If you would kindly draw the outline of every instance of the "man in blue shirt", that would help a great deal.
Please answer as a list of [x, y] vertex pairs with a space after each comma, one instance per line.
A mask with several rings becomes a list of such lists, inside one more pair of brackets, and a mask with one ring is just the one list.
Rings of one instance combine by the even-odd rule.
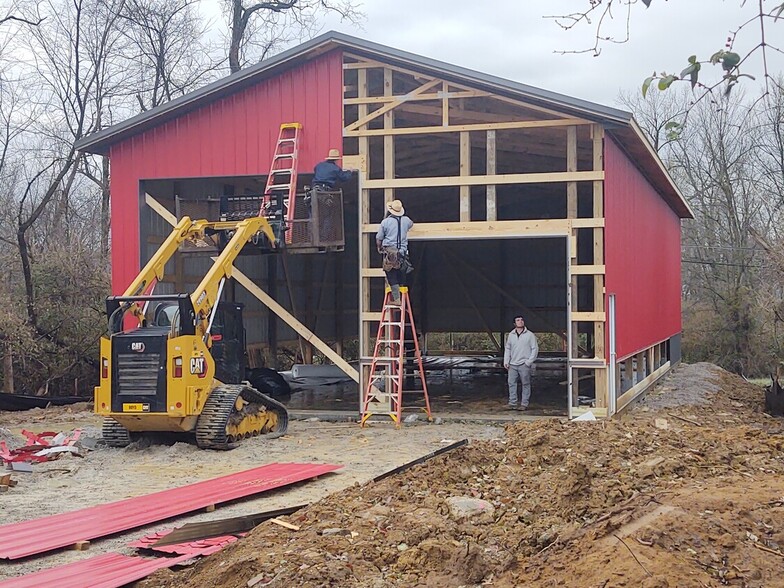
[[377, 249], [383, 256], [382, 268], [385, 272], [392, 296], [392, 304], [400, 306], [401, 301], [400, 286], [406, 286], [406, 275], [412, 266], [407, 262], [408, 252], [408, 240], [407, 235], [414, 223], [405, 213], [401, 200], [393, 200], [387, 204], [387, 215], [381, 223], [376, 236]]
[[312, 182], [313, 186], [325, 190], [333, 190], [338, 182], [346, 182], [350, 180], [355, 172], [354, 170], [344, 170], [336, 163], [341, 157], [339, 149], [330, 149], [329, 153], [326, 159], [315, 166], [314, 171], [314, 176]]

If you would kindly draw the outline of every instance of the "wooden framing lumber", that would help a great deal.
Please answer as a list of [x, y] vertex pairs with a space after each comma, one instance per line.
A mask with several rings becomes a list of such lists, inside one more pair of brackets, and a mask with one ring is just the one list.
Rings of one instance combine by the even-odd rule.
[[145, 203], [168, 223], [174, 227], [177, 223], [177, 219], [175, 215], [148, 193], [145, 193]]
[[[460, 132], [460, 173], [461, 177], [466, 177], [471, 176], [471, 150], [470, 133], [466, 131]], [[459, 213], [461, 222], [470, 222], [471, 218], [471, 189], [470, 185], [460, 185], [460, 196]]]
[[555, 172], [467, 176], [451, 176], [412, 178], [402, 178], [378, 180], [366, 180], [365, 185], [368, 189], [391, 188], [409, 188], [447, 186], [477, 186], [491, 184], [517, 184], [592, 181], [603, 180], [604, 172], [585, 171], [583, 172]]
[[319, 338], [265, 292], [248, 277], [235, 267], [232, 272], [232, 277], [294, 330], [308, 343], [314, 346], [339, 368], [356, 382], [360, 382], [358, 371], [335, 352], [332, 348]]
[[[368, 129], [360, 130], [349, 127], [344, 128], [344, 136], [353, 136], [362, 137], [392, 135], [408, 135], [480, 131], [521, 129], [544, 128], [570, 126], [581, 124], [587, 124], [575, 119], [549, 119], [545, 120], [516, 121], [466, 124], [419, 127], [408, 127], [392, 129]], [[394, 103], [398, 106], [403, 103]]]
[[[497, 174], [496, 129], [486, 131], [486, 173], [491, 176]], [[497, 217], [496, 185], [492, 184], [488, 184], [486, 188], [486, 220], [491, 222], [496, 221]]]
[[[568, 236], [575, 224], [593, 226], [593, 222], [603, 224], [603, 219], [576, 219], [583, 222], [577, 223], [567, 219], [540, 219], [534, 220], [453, 222], [433, 223], [417, 223], [408, 234], [409, 241], [420, 241], [450, 239], [492, 239], [516, 237], [545, 237]], [[361, 227], [362, 234], [375, 234], [378, 229], [378, 224], [368, 224]]]
[[[365, 125], [369, 122], [393, 109], [411, 99], [415, 97], [420, 96], [440, 83], [440, 80], [432, 80], [425, 83], [418, 88], [407, 94], [400, 96], [395, 100], [386, 104], [380, 108], [361, 117], [355, 122], [347, 126], [343, 131], [351, 131], [356, 130]], [[433, 99], [437, 99], [437, 96], [433, 96]]]
[[668, 372], [672, 364], [668, 361], [661, 366], [617, 398], [616, 403], [616, 412], [620, 411], [635, 399], [660, 378]]

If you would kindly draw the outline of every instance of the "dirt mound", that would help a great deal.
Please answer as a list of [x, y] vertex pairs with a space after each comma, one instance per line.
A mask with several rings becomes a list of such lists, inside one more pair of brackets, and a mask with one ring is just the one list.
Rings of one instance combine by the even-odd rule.
[[[477, 442], [378, 483], [358, 485], [304, 509], [289, 519], [301, 529], [295, 533], [267, 522], [237, 544], [181, 573], [159, 573], [141, 585], [199, 587], [209, 585], [245, 588], [254, 577], [258, 586], [479, 586], [647, 586], [783, 586], [780, 576], [784, 539], [784, 422], [762, 413], [763, 391], [716, 367], [683, 366], [660, 387], [692, 383], [700, 393], [682, 393], [680, 404], [664, 403], [655, 396], [620, 420], [589, 422], [540, 421], [510, 425], [503, 441]], [[494, 507], [493, 517], [453, 518], [445, 501], [451, 497], [482, 498]]]

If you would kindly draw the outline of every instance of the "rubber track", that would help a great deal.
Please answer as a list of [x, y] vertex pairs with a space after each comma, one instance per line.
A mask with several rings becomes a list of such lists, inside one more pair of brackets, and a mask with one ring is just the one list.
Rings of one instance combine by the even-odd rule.
[[237, 398], [241, 395], [243, 399], [249, 402], [263, 405], [266, 409], [274, 411], [278, 416], [278, 425], [275, 430], [264, 435], [269, 438], [281, 437], [286, 432], [288, 424], [288, 413], [286, 407], [282, 404], [247, 385], [233, 385], [229, 384], [219, 386], [212, 390], [203, 408], [196, 426], [196, 438], [197, 444], [200, 448], [221, 450], [236, 448], [236, 443], [230, 443], [227, 437], [226, 428], [230, 415], [234, 411]]
[[102, 436], [105, 444], [110, 447], [120, 448], [127, 447], [131, 442], [130, 432], [123, 426], [115, 420], [111, 418], [104, 418], [102, 426]]

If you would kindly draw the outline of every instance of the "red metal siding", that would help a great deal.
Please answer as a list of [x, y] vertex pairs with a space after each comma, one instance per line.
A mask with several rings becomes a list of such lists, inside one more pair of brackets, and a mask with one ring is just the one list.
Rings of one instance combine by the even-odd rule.
[[193, 558], [193, 553], [172, 557], [144, 558], [124, 555], [117, 553], [108, 553], [72, 563], [47, 569], [20, 577], [0, 581], [0, 588], [118, 588], [144, 578], [159, 569], [171, 567]]
[[610, 137], [605, 140], [604, 156], [605, 166], [605, 241], [606, 293], [616, 295], [616, 326], [617, 358], [621, 359], [681, 332], [681, 248], [680, 221], [677, 215], [665, 202]]
[[79, 541], [101, 537], [169, 518], [205, 507], [249, 496], [296, 483], [340, 469], [341, 465], [304, 463], [273, 463], [261, 467], [168, 490], [37, 519], [0, 526], [0, 559], [16, 559], [75, 544]]
[[342, 52], [334, 51], [230, 96], [216, 101], [111, 147], [112, 241], [112, 286], [115, 293], [121, 293], [136, 275], [140, 267], [139, 218], [139, 181], [144, 179], [187, 178], [221, 176], [264, 175], [268, 173], [280, 123], [299, 122], [303, 124], [303, 138], [300, 147], [300, 171], [310, 171], [333, 147], [342, 148]]

